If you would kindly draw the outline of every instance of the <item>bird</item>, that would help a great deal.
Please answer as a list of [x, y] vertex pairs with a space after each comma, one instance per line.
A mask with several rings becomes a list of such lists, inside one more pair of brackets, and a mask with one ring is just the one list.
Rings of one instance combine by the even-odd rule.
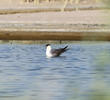
[[48, 58], [57, 57], [61, 55], [63, 53], [69, 49], [67, 48], [68, 46], [63, 47], [65, 48], [53, 49], [52, 49], [50, 44], [46, 44], [46, 55]]

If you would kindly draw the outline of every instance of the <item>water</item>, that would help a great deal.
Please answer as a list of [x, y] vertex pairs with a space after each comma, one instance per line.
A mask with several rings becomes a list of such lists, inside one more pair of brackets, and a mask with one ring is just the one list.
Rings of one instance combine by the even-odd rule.
[[[0, 100], [89, 100], [87, 99], [92, 100], [90, 96], [94, 96], [94, 87], [100, 87], [98, 88], [100, 91], [100, 88], [105, 90], [105, 92], [110, 90], [109, 86], [108, 86], [110, 82], [110, 64], [108, 58], [109, 60], [110, 54], [110, 44], [106, 42], [106, 43], [101, 42], [103, 43], [80, 43], [68, 44], [70, 49], [60, 57], [54, 58], [46, 58], [45, 53], [45, 45], [43, 44], [33, 44], [29, 45], [27, 44], [0, 44]], [[56, 43], [55, 47], [62, 47], [66, 45], [66, 44], [59, 45], [57, 44]], [[105, 98], [102, 100], [106, 100]], [[105, 95], [109, 96], [108, 94]]]

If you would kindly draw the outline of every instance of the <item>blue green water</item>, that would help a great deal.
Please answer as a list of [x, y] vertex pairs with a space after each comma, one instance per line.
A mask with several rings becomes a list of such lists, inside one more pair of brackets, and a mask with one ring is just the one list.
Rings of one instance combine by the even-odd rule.
[[[8, 44], [10, 43], [4, 44], [0, 44], [0, 100], [94, 100], [96, 99], [91, 99], [95, 94], [96, 98], [98, 96], [104, 96], [110, 97], [109, 94], [110, 90], [109, 86], [110, 82], [110, 60], [109, 62], [110, 54], [110, 46], [109, 42], [100, 43], [84, 43], [62, 44], [57, 44], [51, 45], [56, 48], [63, 47], [67, 44], [69, 46], [69, 50], [59, 57], [53, 58], [46, 58], [45, 53], [45, 44]], [[98, 91], [103, 91], [103, 94], [98, 93]], [[105, 99], [105, 98], [101, 100], [110, 100], [110, 99]], [[105, 95], [106, 91], [108, 94]]]

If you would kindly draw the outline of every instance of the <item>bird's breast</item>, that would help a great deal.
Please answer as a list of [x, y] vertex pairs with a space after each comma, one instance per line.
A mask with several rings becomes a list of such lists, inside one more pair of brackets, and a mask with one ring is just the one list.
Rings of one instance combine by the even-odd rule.
[[49, 57], [53, 57], [53, 56], [50, 51], [46, 51], [46, 56]]

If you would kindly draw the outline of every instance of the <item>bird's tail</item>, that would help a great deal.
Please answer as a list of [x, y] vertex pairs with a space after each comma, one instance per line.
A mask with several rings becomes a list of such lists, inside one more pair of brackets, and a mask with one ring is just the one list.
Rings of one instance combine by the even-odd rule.
[[65, 46], [63, 49], [64, 51], [68, 50], [67, 47], [69, 46]]

